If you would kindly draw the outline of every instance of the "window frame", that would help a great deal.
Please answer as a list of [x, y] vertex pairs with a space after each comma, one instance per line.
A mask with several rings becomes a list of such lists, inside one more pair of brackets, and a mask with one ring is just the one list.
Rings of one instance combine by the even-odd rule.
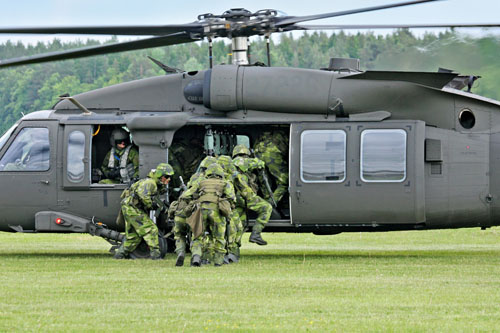
[[[408, 160], [407, 158], [408, 152], [408, 133], [404, 129], [400, 129], [394, 128], [396, 129], [367, 129], [362, 131], [360, 137], [360, 159], [359, 172], [360, 178], [363, 182], [368, 183], [400, 183], [404, 182], [407, 178], [407, 174], [408, 168], [407, 164]], [[363, 175], [364, 155], [364, 146], [363, 144], [365, 139], [365, 135], [371, 133], [375, 133], [392, 132], [404, 133], [405, 148], [404, 151], [404, 163], [403, 178], [399, 180], [373, 180], [365, 179]]]
[[[301, 181], [305, 183], [341, 183], [345, 181], [347, 177], [347, 134], [345, 130], [339, 129], [310, 129], [302, 131], [300, 138], [300, 161], [299, 172]], [[304, 177], [304, 171], [303, 164], [304, 152], [303, 148], [304, 144], [304, 136], [312, 132], [316, 133], [320, 132], [321, 133], [342, 133], [343, 137], [343, 155], [344, 159], [343, 168], [343, 178], [338, 180], [306, 180]]]

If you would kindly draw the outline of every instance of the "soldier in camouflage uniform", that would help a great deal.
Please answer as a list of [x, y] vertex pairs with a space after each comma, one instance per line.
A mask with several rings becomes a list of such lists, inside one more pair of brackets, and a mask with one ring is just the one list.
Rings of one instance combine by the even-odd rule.
[[252, 230], [249, 241], [261, 245], [267, 245], [266, 241], [261, 238], [261, 233], [269, 219], [272, 212], [272, 205], [257, 195], [256, 175], [252, 171], [265, 168], [265, 163], [261, 160], [257, 158], [250, 158], [250, 152], [248, 148], [243, 145], [237, 145], [233, 151], [233, 162], [239, 172], [235, 179], [234, 186], [241, 195], [245, 203], [244, 207], [238, 202], [237, 209], [241, 221], [246, 221], [245, 207], [256, 212], [258, 216]]
[[127, 258], [129, 253], [133, 252], [143, 239], [149, 245], [151, 258], [152, 260], [161, 259], [158, 238], [158, 228], [149, 216], [149, 211], [158, 208], [157, 203], [157, 196], [169, 182], [174, 172], [172, 167], [166, 163], [160, 163], [156, 169], [151, 170], [147, 177], [136, 182], [128, 189], [123, 192], [122, 196], [121, 207], [125, 222], [126, 236], [124, 242], [115, 254], [115, 259], [122, 259]]
[[[244, 230], [244, 226], [236, 209], [231, 212], [227, 226], [228, 229], [226, 233], [227, 237], [227, 257], [224, 259], [229, 263], [237, 263], [240, 255], [241, 239], [237, 237], [243, 234]], [[238, 173], [234, 165], [230, 156], [222, 155], [217, 158], [217, 163], [224, 169], [225, 179], [233, 185]], [[239, 192], [235, 188], [236, 202], [240, 202], [240, 206], [244, 206], [244, 200]]]
[[[177, 257], [176, 266], [183, 266], [186, 252], [187, 240], [188, 233], [190, 232], [190, 227], [186, 222], [188, 211], [190, 210], [189, 201], [190, 200], [185, 197], [186, 191], [179, 197], [178, 201], [173, 202], [169, 210], [169, 217], [174, 216], [174, 227], [173, 229], [176, 246], [175, 252], [177, 253]], [[198, 184], [204, 179], [204, 173], [208, 166], [216, 162], [215, 157], [207, 156], [200, 164], [199, 171], [192, 175], [186, 187], [190, 189], [193, 185]]]
[[[204, 155], [203, 147], [197, 138], [193, 138], [189, 141], [184, 139], [174, 141], [169, 149], [169, 162], [172, 166], [176, 175], [181, 176], [186, 180], [195, 173]], [[177, 176], [171, 184], [174, 188], [180, 186]]]
[[139, 178], [139, 151], [131, 144], [130, 140], [129, 133], [120, 128], [112, 131], [110, 139], [112, 149], [108, 152], [103, 161], [101, 169], [105, 178], [98, 183], [105, 184], [109, 184], [130, 183]]
[[[233, 187], [229, 182], [224, 179], [224, 170], [217, 164], [211, 164], [205, 172], [205, 178], [191, 188], [186, 193], [185, 198], [194, 199], [198, 197], [197, 201], [201, 206], [204, 233], [202, 233], [193, 240], [192, 249], [192, 257], [191, 266], [200, 266], [204, 245], [203, 239], [207, 233], [208, 235], [207, 241], [208, 245], [207, 251], [213, 251], [213, 261], [215, 266], [220, 266], [223, 264], [225, 252], [225, 239], [226, 223], [223, 216], [229, 216], [236, 200]], [[226, 206], [223, 205], [226, 200]]]
[[281, 131], [277, 130], [275, 131], [269, 131], [263, 132], [254, 145], [255, 156], [265, 162], [266, 166], [270, 173], [274, 178], [277, 186], [273, 193], [274, 200], [277, 204], [282, 199], [288, 188], [288, 152], [289, 148], [288, 137]]

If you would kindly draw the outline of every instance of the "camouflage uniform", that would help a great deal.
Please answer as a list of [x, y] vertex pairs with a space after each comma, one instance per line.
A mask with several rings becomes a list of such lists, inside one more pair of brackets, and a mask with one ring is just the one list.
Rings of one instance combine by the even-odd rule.
[[123, 149], [114, 148], [109, 151], [105, 157], [101, 166], [101, 170], [106, 178], [100, 181], [99, 183], [104, 184], [118, 184], [122, 182], [125, 182], [123, 178], [120, 173], [114, 172], [113, 168], [109, 168], [111, 155], [113, 156], [115, 168], [123, 168], [121, 161], [122, 156], [128, 151], [127, 159], [125, 165], [129, 168], [133, 168], [133, 172], [129, 172], [130, 180], [137, 179], [139, 178], [139, 153], [137, 149], [130, 145]]
[[[288, 151], [289, 149], [288, 138], [282, 131], [274, 131], [272, 132], [264, 132], [257, 140], [254, 146], [255, 156], [264, 161], [266, 166], [270, 173], [274, 178], [277, 186], [273, 193], [274, 200], [277, 204], [282, 199], [288, 188]], [[265, 191], [266, 195], [267, 197], [267, 191]]]
[[158, 167], [150, 172], [147, 177], [136, 182], [122, 193], [121, 209], [125, 220], [126, 237], [124, 242], [115, 255], [115, 258], [120, 259], [126, 257], [129, 253], [133, 252], [143, 239], [148, 244], [152, 259], [160, 259], [160, 252], [158, 240], [158, 228], [149, 216], [149, 211], [154, 208], [155, 197], [158, 195], [163, 185], [161, 182], [162, 176], [169, 177], [174, 174], [171, 166], [165, 163], [160, 163]]
[[[228, 230], [227, 235], [227, 250], [228, 254], [233, 254], [238, 258], [240, 254], [239, 250], [241, 246], [241, 237], [244, 232], [244, 227], [239, 215], [236, 209], [233, 209], [229, 218], [229, 222], [227, 225]], [[234, 182], [238, 174], [236, 168], [233, 164], [231, 157], [226, 155], [222, 155], [218, 157], [217, 162], [224, 170], [225, 175], [225, 179], [231, 183], [234, 188]], [[236, 200], [244, 205], [244, 201], [238, 191], [237, 192], [235, 188]]]
[[[185, 181], [190, 178], [196, 171], [204, 155], [203, 152], [203, 147], [193, 140], [190, 143], [186, 140], [174, 141], [169, 150], [169, 162], [172, 166], [176, 175], [178, 176], [182, 176]], [[177, 176], [172, 182], [173, 188], [181, 186]]]
[[[190, 231], [190, 229], [186, 222], [186, 220], [189, 208], [189, 200], [186, 196], [187, 191], [180, 196], [178, 201], [173, 203], [169, 212], [169, 216], [174, 215], [174, 238], [176, 243], [176, 247], [175, 251], [178, 255], [186, 252], [187, 240], [187, 236]], [[217, 160], [213, 157], [208, 156], [200, 163], [200, 170], [196, 173], [192, 175], [186, 187], [190, 189], [193, 185], [198, 184], [204, 179], [204, 172], [208, 166]]]
[[258, 188], [255, 182], [257, 177], [251, 172], [257, 169], [261, 169], [265, 167], [265, 163], [257, 158], [249, 158], [249, 150], [245, 146], [237, 145], [233, 151], [233, 164], [237, 167], [239, 172], [235, 179], [234, 186], [244, 200], [245, 204], [243, 206], [239, 201], [237, 204], [237, 210], [241, 221], [245, 221], [246, 219], [245, 207], [257, 213], [258, 215], [249, 240], [260, 245], [266, 245], [267, 243], [261, 237], [261, 233], [269, 219], [272, 212], [272, 205], [257, 195]]
[[202, 180], [187, 191], [185, 197], [190, 198], [198, 197], [197, 201], [201, 204], [204, 233], [193, 240], [192, 249], [193, 263], [196, 257], [201, 260], [203, 252], [203, 242], [204, 234], [208, 234], [207, 244], [208, 242], [208, 252], [213, 252], [213, 261], [216, 266], [222, 265], [225, 252], [225, 239], [226, 223], [221, 213], [221, 202], [227, 200], [230, 206], [234, 207], [235, 199], [234, 189], [228, 181], [224, 180], [224, 173], [222, 169], [219, 165], [211, 165], [205, 172], [206, 179]]

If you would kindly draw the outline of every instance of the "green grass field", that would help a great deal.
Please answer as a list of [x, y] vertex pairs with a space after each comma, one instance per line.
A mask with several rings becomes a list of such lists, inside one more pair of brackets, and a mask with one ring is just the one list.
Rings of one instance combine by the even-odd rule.
[[174, 267], [174, 254], [162, 261], [140, 260], [117, 261], [106, 251], [110, 248], [104, 240], [85, 235], [23, 234], [0, 233], [0, 331], [284, 331], [446, 331], [500, 331], [500, 227], [484, 231], [474, 229], [380, 233], [355, 233], [330, 236], [317, 236], [306, 234], [263, 234], [270, 245], [262, 247], [245, 242], [242, 248], [242, 261], [238, 264], [220, 267]]

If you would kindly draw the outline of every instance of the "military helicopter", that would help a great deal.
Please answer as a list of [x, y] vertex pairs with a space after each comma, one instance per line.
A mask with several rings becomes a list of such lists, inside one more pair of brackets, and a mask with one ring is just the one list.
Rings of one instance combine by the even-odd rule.
[[[473, 94], [470, 90], [477, 77], [460, 75], [451, 71], [427, 72], [361, 71], [358, 59], [331, 59], [329, 66], [318, 70], [271, 67], [268, 42], [268, 64], [251, 64], [248, 55], [248, 38], [255, 35], [264, 36], [269, 43], [270, 34], [290, 31], [352, 28], [473, 27], [496, 27], [500, 24], [410, 25], [303, 25], [307, 21], [432, 2], [437, 0], [420, 0], [307, 16], [279, 16], [276, 10], [268, 9], [251, 12], [242, 8], [230, 9], [220, 15], [201, 14], [196, 22], [175, 25], [30, 28], [0, 28], [0, 33], [41, 34], [66, 33], [79, 34], [154, 35], [150, 38], [0, 61], [0, 68], [192, 42], [208, 38], [210, 69], [183, 73], [154, 60], [168, 75], [138, 80], [62, 98], [52, 109], [33, 112], [24, 116], [0, 138], [0, 230], [22, 232], [78, 232], [101, 236], [116, 246], [122, 239], [116, 220], [121, 194], [128, 184], [101, 184], [95, 175], [112, 143], [108, 139], [114, 128], [127, 128], [139, 152], [141, 178], [159, 163], [172, 161], [168, 149], [185, 141], [201, 143], [203, 154], [229, 155], [236, 144], [251, 146], [263, 131], [285, 131], [289, 137], [288, 167], [289, 171], [288, 195], [279, 205], [265, 232], [306, 232], [320, 235], [359, 231], [382, 231], [472, 227], [486, 228], [500, 224], [500, 171], [500, 120], [500, 102]], [[212, 40], [221, 36], [232, 40], [232, 65], [212, 64]], [[161, 215], [157, 223], [166, 234], [173, 224]], [[168, 251], [168, 242], [163, 242], [163, 250]]]

